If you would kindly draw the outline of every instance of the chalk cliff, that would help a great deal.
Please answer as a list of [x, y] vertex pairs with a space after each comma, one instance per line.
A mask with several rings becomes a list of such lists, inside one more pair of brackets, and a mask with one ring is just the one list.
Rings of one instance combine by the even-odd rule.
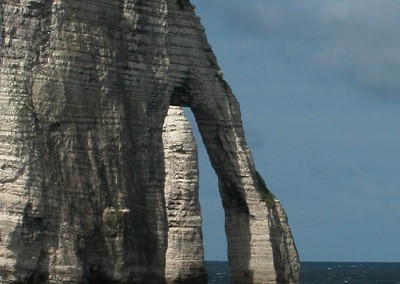
[[165, 164], [166, 175], [165, 180], [165, 194], [167, 214], [167, 218], [169, 227], [168, 238], [168, 246], [166, 254], [166, 278], [167, 282], [176, 283], [181, 283], [185, 281], [192, 284], [199, 283], [206, 283], [207, 277], [204, 265], [204, 251], [202, 242], [201, 217], [199, 198], [199, 179], [197, 146], [192, 133], [191, 127], [181, 107], [171, 106], [165, 119], [163, 136]]
[[[299, 267], [298, 257], [283, 209], [266, 187], [256, 170], [245, 140], [238, 103], [224, 79], [193, 6], [186, 0], [53, 0], [1, 0], [0, 6], [0, 283], [163, 283], [167, 281], [189, 281], [188, 269], [192, 269], [201, 281], [205, 281], [202, 254], [199, 208], [197, 202], [196, 165], [188, 161], [186, 172], [175, 161], [181, 154], [177, 140], [168, 146], [166, 134], [173, 130], [164, 125], [170, 106], [189, 107], [193, 112], [211, 161], [219, 179], [219, 188], [225, 213], [228, 255], [232, 270], [232, 283], [297, 283]], [[183, 123], [182, 114], [169, 114], [177, 123]], [[184, 149], [190, 139], [180, 135]], [[190, 197], [179, 196], [179, 190], [189, 192]], [[185, 246], [192, 239], [192, 247], [178, 248], [179, 243]], [[179, 276], [171, 273], [178, 268], [183, 270]], [[185, 154], [195, 155], [193, 148]], [[187, 224], [181, 219], [188, 216]]]

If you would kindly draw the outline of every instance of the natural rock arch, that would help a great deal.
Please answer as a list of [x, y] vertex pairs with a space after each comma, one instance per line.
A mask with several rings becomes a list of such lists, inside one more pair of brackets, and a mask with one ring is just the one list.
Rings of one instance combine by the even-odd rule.
[[[191, 7], [187, 7], [186, 11], [178, 13], [171, 13], [168, 19], [168, 24], [171, 32], [168, 41], [168, 47], [170, 67], [170, 78], [176, 79], [175, 87], [171, 91], [171, 105], [190, 107], [194, 115], [213, 167], [219, 179], [219, 187], [225, 213], [225, 226], [228, 244], [228, 256], [232, 271], [232, 282], [237, 283], [253, 282], [258, 283], [296, 283], [298, 275], [298, 257], [287, 222], [286, 216], [278, 201], [273, 196], [266, 187], [262, 178], [256, 171], [251, 155], [245, 140], [239, 106], [229, 86], [224, 79], [215, 57], [205, 37], [204, 31], [197, 18], [193, 16]], [[178, 30], [183, 22], [194, 29], [185, 36], [172, 32]]]
[[165, 184], [163, 125], [170, 105], [189, 106], [193, 111], [212, 164], [219, 178], [219, 186], [225, 211], [228, 248], [233, 283], [296, 283], [298, 275], [298, 258], [284, 214], [276, 200], [270, 195], [256, 171], [244, 136], [238, 103], [224, 79], [205, 36], [204, 30], [188, 1], [164, 0], [100, 0], [92, 1], [70, 0], [31, 0], [19, 1], [3, 0], [0, 4], [0, 192], [1, 208], [0, 275], [5, 283], [161, 283], [165, 281], [165, 254], [167, 249], [168, 231], [164, 192]]

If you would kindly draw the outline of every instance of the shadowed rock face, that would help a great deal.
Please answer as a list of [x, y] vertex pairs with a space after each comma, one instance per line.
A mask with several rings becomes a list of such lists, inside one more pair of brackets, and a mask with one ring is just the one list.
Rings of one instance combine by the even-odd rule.
[[[266, 188], [261, 177], [257, 174], [244, 136], [238, 103], [223, 78], [200, 23], [188, 1], [166, 0], [53, 0], [1, 0], [0, 5], [0, 261], [1, 283], [163, 283], [170, 278], [170, 245], [174, 230], [168, 231], [171, 203], [166, 203], [164, 192], [168, 193], [172, 167], [167, 166], [168, 157], [162, 135], [164, 122], [170, 105], [190, 107], [194, 114], [213, 166], [219, 178], [219, 187], [225, 212], [229, 259], [232, 269], [232, 283], [297, 283], [299, 263], [297, 254], [283, 209]], [[192, 251], [194, 259], [201, 263], [201, 241]], [[198, 227], [200, 215], [195, 218], [197, 208], [192, 206], [193, 221]], [[203, 267], [196, 268], [200, 276]]]

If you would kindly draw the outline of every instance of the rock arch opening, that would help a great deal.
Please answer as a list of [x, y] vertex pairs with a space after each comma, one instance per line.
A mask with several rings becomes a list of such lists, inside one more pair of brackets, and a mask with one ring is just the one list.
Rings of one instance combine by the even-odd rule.
[[191, 124], [193, 133], [197, 144], [199, 156], [199, 188], [200, 202], [202, 211], [203, 229], [203, 241], [206, 261], [215, 261], [213, 260], [223, 261], [227, 260], [227, 243], [224, 226], [225, 226], [224, 210], [222, 205], [221, 198], [218, 188], [218, 178], [212, 166], [206, 150], [205, 146], [202, 142], [200, 133], [197, 126], [194, 116], [190, 108], [184, 108], [185, 114]]

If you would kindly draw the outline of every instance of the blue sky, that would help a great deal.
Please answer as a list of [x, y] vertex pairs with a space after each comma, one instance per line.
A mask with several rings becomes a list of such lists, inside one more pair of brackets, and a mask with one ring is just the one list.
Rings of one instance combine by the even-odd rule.
[[[192, 0], [201, 19], [225, 77], [240, 102], [247, 140], [253, 154], [258, 171], [263, 174], [269, 188], [280, 200], [287, 212], [301, 260], [330, 261], [400, 261], [400, 228], [398, 219], [400, 215], [400, 31], [400, 1], [394, 0], [290, 0]], [[226, 247], [223, 225], [224, 219], [215, 176], [210, 166], [206, 152], [200, 142], [200, 187], [206, 255], [207, 260], [226, 260]]]

